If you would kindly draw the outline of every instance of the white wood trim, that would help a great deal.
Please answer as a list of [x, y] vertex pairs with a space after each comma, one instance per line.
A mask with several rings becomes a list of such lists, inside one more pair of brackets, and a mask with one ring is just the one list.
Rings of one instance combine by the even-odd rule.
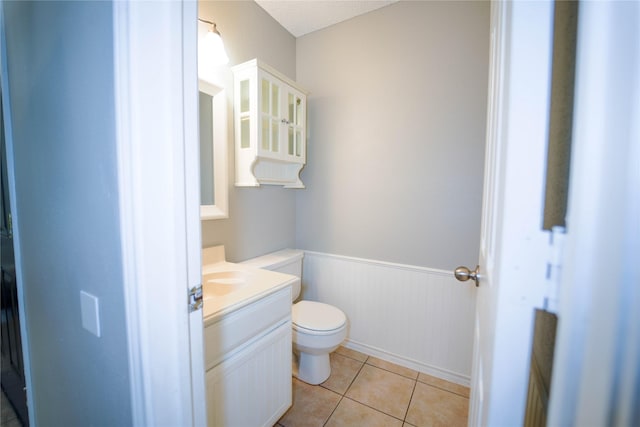
[[419, 266], [396, 263], [362, 258], [312, 251], [305, 251], [303, 252], [310, 255], [328, 258], [339, 259], [359, 263], [372, 265], [383, 266], [410, 271], [429, 273], [430, 274], [449, 277], [453, 277], [453, 272], [451, 271]]
[[133, 425], [192, 425], [200, 418], [194, 413], [190, 345], [190, 320], [187, 308], [187, 289], [189, 282], [189, 272], [200, 259], [188, 250], [194, 242], [188, 240], [189, 228], [199, 221], [187, 212], [187, 183], [193, 182], [185, 168], [186, 155], [185, 94], [184, 32], [185, 20], [196, 19], [195, 8], [180, 2], [153, 2], [122, 1], [114, 3], [114, 41], [116, 125], [124, 287], [127, 321]]
[[559, 317], [550, 401], [548, 425], [606, 425], [627, 426], [640, 424], [638, 408], [640, 381], [640, 274], [637, 266], [640, 249], [640, 69], [640, 5], [636, 2], [581, 2], [578, 20], [574, 122], [567, 224], [566, 250], [562, 274]]
[[[185, 197], [187, 268], [186, 291], [202, 284], [202, 259], [200, 190], [200, 177], [199, 170], [200, 158], [198, 136], [199, 123], [198, 104], [198, 63], [197, 42], [198, 22], [197, 18], [198, 2], [186, 1], [182, 3], [182, 13], [183, 36], [182, 40], [184, 137], [185, 153], [184, 165], [185, 181]], [[207, 410], [205, 376], [205, 358], [203, 308], [189, 314], [189, 330], [191, 399], [193, 419], [193, 426], [207, 426]], [[223, 126], [218, 126], [214, 131], [214, 138], [218, 143], [214, 167], [224, 171], [217, 175], [215, 184], [216, 205], [221, 211], [221, 217], [228, 217], [227, 126], [227, 96], [223, 89], [213, 102], [223, 116]]]
[[362, 343], [348, 339], [341, 345], [347, 348], [355, 350], [365, 354], [371, 356], [423, 373], [458, 384], [470, 387], [470, 376], [451, 371], [434, 365], [428, 364], [409, 358]]
[[213, 114], [215, 118], [213, 121], [214, 125], [212, 139], [213, 139], [214, 163], [214, 205], [200, 205], [200, 216], [202, 220], [225, 219], [229, 217], [228, 204], [228, 163], [228, 114], [227, 93], [225, 89], [209, 80], [200, 78], [198, 86], [200, 91], [208, 94], [212, 96], [212, 100]]
[[[129, 37], [128, 19], [129, 15], [128, 4], [123, 2], [114, 4], [114, 54], [116, 114], [116, 130], [120, 187], [134, 181], [132, 161], [135, 155], [133, 151], [133, 145], [125, 144], [124, 141], [130, 141], [132, 129], [130, 107], [128, 103], [122, 101], [128, 99], [130, 90], [128, 41]], [[132, 425], [141, 426], [146, 423], [145, 408], [145, 381], [141, 366], [144, 362], [140, 338], [140, 324], [137, 307], [140, 296], [134, 286], [125, 286], [125, 296], [129, 349], [130, 382], [132, 405]], [[136, 283], [136, 255], [134, 238], [135, 234], [134, 209], [134, 195], [128, 192], [124, 194], [121, 190], [119, 200], [121, 221], [123, 268], [123, 283]]]

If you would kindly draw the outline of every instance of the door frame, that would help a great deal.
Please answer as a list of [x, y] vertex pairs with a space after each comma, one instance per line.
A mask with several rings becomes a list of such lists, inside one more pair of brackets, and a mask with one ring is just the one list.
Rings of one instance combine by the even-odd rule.
[[[188, 1], [172, 2], [150, 2], [124, 1], [114, 3], [114, 27], [116, 116], [119, 188], [125, 299], [126, 303], [133, 418], [133, 425], [206, 425], [202, 310], [188, 313], [188, 290], [201, 282], [201, 252], [197, 131], [197, 3]], [[148, 190], [160, 187], [167, 191], [160, 195]]]
[[561, 282], [559, 317], [549, 410], [549, 425], [637, 425], [640, 421], [640, 292], [640, 272], [636, 266], [640, 249], [640, 103], [640, 6], [637, 2], [581, 2], [579, 8], [577, 43], [575, 101], [571, 169], [567, 218], [568, 230]]

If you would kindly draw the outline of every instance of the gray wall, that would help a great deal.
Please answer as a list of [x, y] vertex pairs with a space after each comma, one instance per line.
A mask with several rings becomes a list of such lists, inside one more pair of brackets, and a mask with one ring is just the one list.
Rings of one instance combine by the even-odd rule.
[[[202, 240], [203, 248], [224, 243], [227, 253], [227, 259], [231, 261], [239, 261], [287, 247], [295, 247], [295, 196], [297, 190], [285, 189], [275, 186], [263, 186], [256, 188], [238, 188], [234, 187], [235, 175], [233, 164], [233, 146], [230, 140], [229, 151], [229, 219], [202, 221]], [[199, 1], [199, 17], [216, 22], [218, 29], [221, 33], [230, 59], [229, 67], [258, 57], [284, 74], [295, 80], [296, 54], [295, 38], [283, 28], [253, 1]], [[226, 77], [228, 93], [232, 95], [232, 75], [227, 69], [219, 71], [229, 73]], [[233, 130], [228, 135], [233, 139]], [[231, 122], [229, 129], [233, 129]]]
[[303, 249], [449, 270], [460, 264], [474, 266], [478, 259], [485, 134], [489, 48], [489, 2], [401, 2], [296, 39], [296, 80], [311, 93], [308, 104], [308, 162], [301, 175], [308, 189], [296, 193], [296, 246]]
[[[3, 2], [8, 61], [8, 77], [15, 160], [16, 203], [14, 214], [18, 227], [19, 252], [15, 255], [21, 259], [23, 298], [26, 314], [29, 357], [35, 418], [30, 420], [33, 425], [131, 425], [127, 340], [119, 231], [117, 164], [115, 140], [112, 5], [106, 2]], [[80, 296], [81, 289], [99, 297], [102, 335], [99, 339], [81, 326]]]

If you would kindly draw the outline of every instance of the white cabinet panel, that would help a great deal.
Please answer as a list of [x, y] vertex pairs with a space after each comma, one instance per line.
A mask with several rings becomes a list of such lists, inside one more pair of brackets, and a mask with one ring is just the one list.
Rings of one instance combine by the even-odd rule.
[[292, 404], [292, 394], [291, 361], [292, 355], [291, 346], [292, 338], [290, 318], [282, 324], [233, 356], [207, 372], [206, 377], [207, 394], [209, 399], [208, 410], [208, 422], [210, 426], [231, 427], [264, 426], [272, 427]]
[[213, 323], [207, 324], [204, 332], [205, 346], [207, 414], [209, 426], [239, 427], [256, 426], [272, 426], [286, 411], [292, 404], [292, 360], [291, 287], [287, 286], [256, 301], [223, 315]]

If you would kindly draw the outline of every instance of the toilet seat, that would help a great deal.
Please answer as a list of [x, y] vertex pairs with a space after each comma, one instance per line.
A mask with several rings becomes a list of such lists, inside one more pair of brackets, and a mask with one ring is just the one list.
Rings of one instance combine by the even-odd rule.
[[319, 302], [303, 300], [293, 305], [292, 310], [292, 322], [294, 328], [301, 332], [316, 335], [320, 335], [331, 334], [345, 326], [346, 322], [346, 316], [342, 311], [333, 306]]

